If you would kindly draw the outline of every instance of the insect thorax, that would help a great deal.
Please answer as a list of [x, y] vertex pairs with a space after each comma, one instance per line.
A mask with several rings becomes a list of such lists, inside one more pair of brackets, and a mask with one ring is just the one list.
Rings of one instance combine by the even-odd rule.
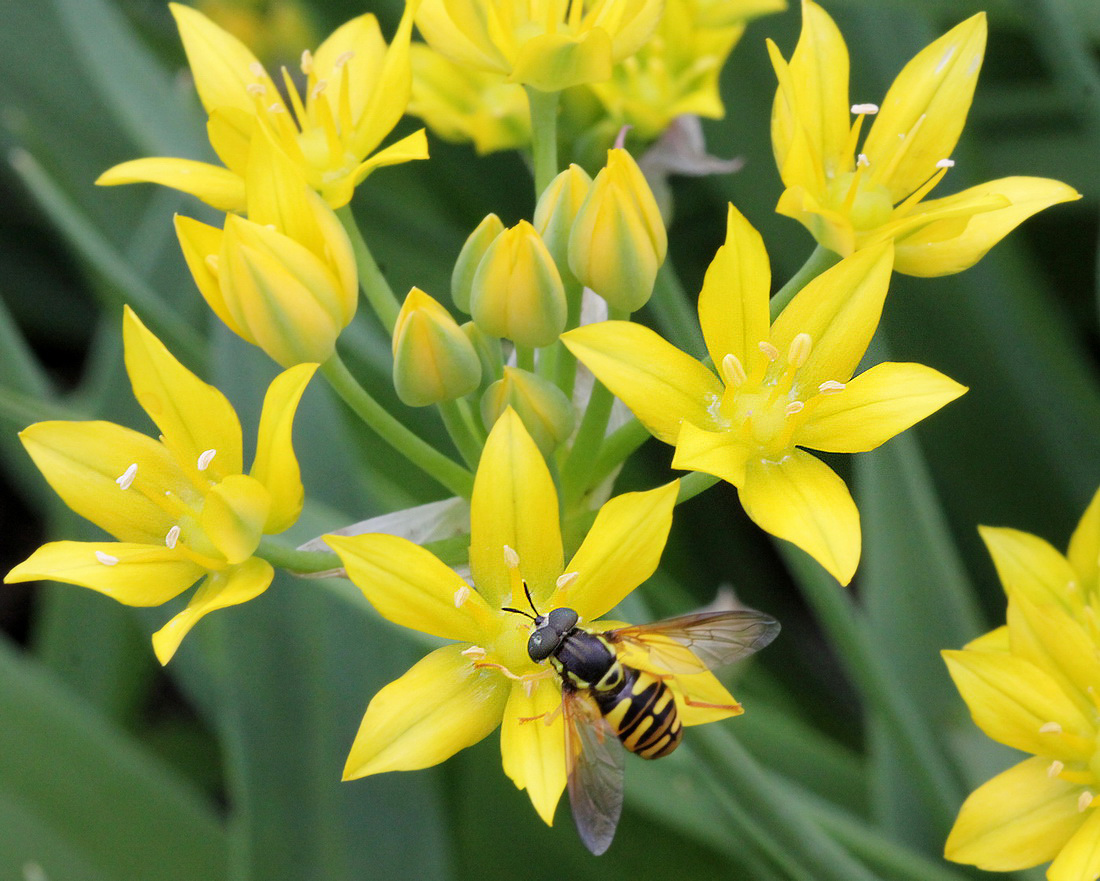
[[587, 688], [599, 692], [617, 688], [623, 680], [623, 670], [614, 650], [603, 636], [575, 628], [564, 638], [550, 660], [556, 670], [564, 681], [577, 688]]

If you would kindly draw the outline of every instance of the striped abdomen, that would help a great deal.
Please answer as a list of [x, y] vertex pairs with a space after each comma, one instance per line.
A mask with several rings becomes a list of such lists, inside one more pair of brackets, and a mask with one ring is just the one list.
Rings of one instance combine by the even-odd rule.
[[643, 671], [620, 664], [623, 676], [620, 687], [606, 691], [594, 690], [593, 695], [603, 714], [627, 749], [646, 759], [658, 758], [672, 752], [680, 743], [682, 736], [682, 725], [678, 717], [673, 693], [663, 681]]

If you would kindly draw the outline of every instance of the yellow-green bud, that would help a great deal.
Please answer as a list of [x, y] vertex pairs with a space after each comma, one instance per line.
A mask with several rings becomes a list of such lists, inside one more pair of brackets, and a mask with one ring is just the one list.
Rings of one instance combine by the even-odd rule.
[[466, 313], [471, 315], [471, 289], [478, 266], [488, 247], [505, 228], [498, 216], [490, 212], [469, 236], [459, 254], [452, 273], [451, 286], [452, 299], [456, 307]]
[[572, 163], [568, 168], [557, 175], [542, 193], [535, 208], [533, 223], [562, 273], [568, 271], [568, 241], [574, 221], [592, 186], [592, 179], [582, 168]]
[[422, 406], [456, 399], [474, 391], [481, 382], [481, 362], [470, 340], [443, 306], [415, 286], [410, 291], [397, 317], [393, 335], [394, 385], [399, 398], [408, 406]]
[[604, 298], [612, 308], [632, 312], [644, 305], [651, 295], [657, 272], [667, 252], [667, 234], [654, 196], [633, 158], [622, 148], [608, 150], [608, 163], [597, 175], [571, 230], [568, 250], [569, 266], [578, 280]]
[[507, 338], [522, 346], [541, 347], [554, 343], [564, 329], [566, 321], [566, 301], [562, 280], [552, 257], [533, 226], [525, 220], [499, 234], [486, 250], [475, 275], [471, 291], [471, 314], [480, 328], [491, 336]]
[[515, 410], [542, 453], [547, 456], [570, 436], [575, 425], [571, 403], [562, 391], [550, 381], [524, 370], [505, 366], [503, 378], [491, 384], [482, 398], [481, 406], [482, 416], [486, 428], [491, 429], [501, 414], [510, 406]]
[[461, 325], [462, 330], [470, 341], [478, 355], [482, 368], [482, 375], [483, 381], [489, 381], [499, 377], [502, 373], [503, 361], [499, 340], [489, 336], [472, 321], [468, 321]]

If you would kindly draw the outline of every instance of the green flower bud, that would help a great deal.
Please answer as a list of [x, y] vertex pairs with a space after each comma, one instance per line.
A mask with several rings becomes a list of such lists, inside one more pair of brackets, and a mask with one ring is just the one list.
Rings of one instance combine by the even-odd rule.
[[632, 312], [644, 305], [651, 295], [657, 272], [666, 255], [667, 235], [655, 198], [636, 163], [625, 150], [617, 148], [608, 151], [607, 165], [597, 175], [572, 227], [568, 249], [569, 266], [578, 280], [604, 298], [612, 308]]
[[491, 213], [484, 218], [467, 239], [457, 259], [452, 273], [451, 286], [452, 299], [456, 307], [467, 314], [471, 314], [471, 289], [478, 266], [487, 248], [504, 229], [503, 224], [495, 214]]
[[500, 343], [497, 339], [489, 336], [472, 321], [468, 321], [461, 325], [462, 330], [470, 341], [478, 355], [482, 368], [483, 381], [490, 381], [502, 376], [503, 361]]
[[474, 391], [481, 382], [481, 362], [471, 342], [444, 307], [415, 286], [409, 293], [396, 320], [393, 339], [394, 384], [399, 398], [408, 406], [422, 406], [456, 399]]
[[550, 381], [524, 370], [505, 366], [503, 378], [491, 384], [482, 398], [481, 407], [483, 421], [487, 429], [491, 429], [501, 414], [510, 406], [515, 410], [542, 453], [547, 456], [571, 435], [574, 425], [574, 416], [570, 401], [560, 389]]
[[486, 250], [475, 275], [471, 291], [471, 313], [478, 326], [490, 336], [507, 338], [522, 346], [539, 347], [553, 344], [565, 328], [567, 308], [562, 280], [552, 257], [533, 226], [526, 220], [499, 234]]
[[592, 186], [592, 178], [576, 164], [571, 164], [567, 169], [556, 176], [542, 193], [535, 208], [533, 223], [553, 257], [559, 269], [563, 274], [568, 271], [568, 240], [574, 221]]

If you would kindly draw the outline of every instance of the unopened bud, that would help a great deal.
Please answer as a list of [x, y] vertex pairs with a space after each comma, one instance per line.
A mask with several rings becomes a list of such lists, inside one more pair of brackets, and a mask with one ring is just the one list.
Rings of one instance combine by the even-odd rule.
[[444, 307], [415, 286], [409, 293], [396, 320], [393, 340], [394, 384], [399, 398], [408, 406], [422, 406], [456, 399], [474, 391], [481, 382], [481, 363], [471, 342]]
[[556, 176], [542, 193], [535, 208], [533, 223], [562, 273], [568, 271], [568, 245], [571, 228], [592, 186], [592, 179], [584, 170], [575, 164], [571, 164], [567, 169]]
[[509, 406], [514, 409], [544, 456], [548, 455], [571, 435], [574, 423], [573, 411], [569, 400], [557, 386], [545, 379], [522, 369], [505, 366], [503, 378], [490, 385], [481, 400], [482, 419], [489, 430]]
[[491, 213], [484, 218], [467, 239], [457, 259], [452, 273], [451, 284], [452, 299], [456, 307], [466, 313], [471, 315], [471, 289], [478, 266], [488, 247], [505, 228], [498, 216]]

